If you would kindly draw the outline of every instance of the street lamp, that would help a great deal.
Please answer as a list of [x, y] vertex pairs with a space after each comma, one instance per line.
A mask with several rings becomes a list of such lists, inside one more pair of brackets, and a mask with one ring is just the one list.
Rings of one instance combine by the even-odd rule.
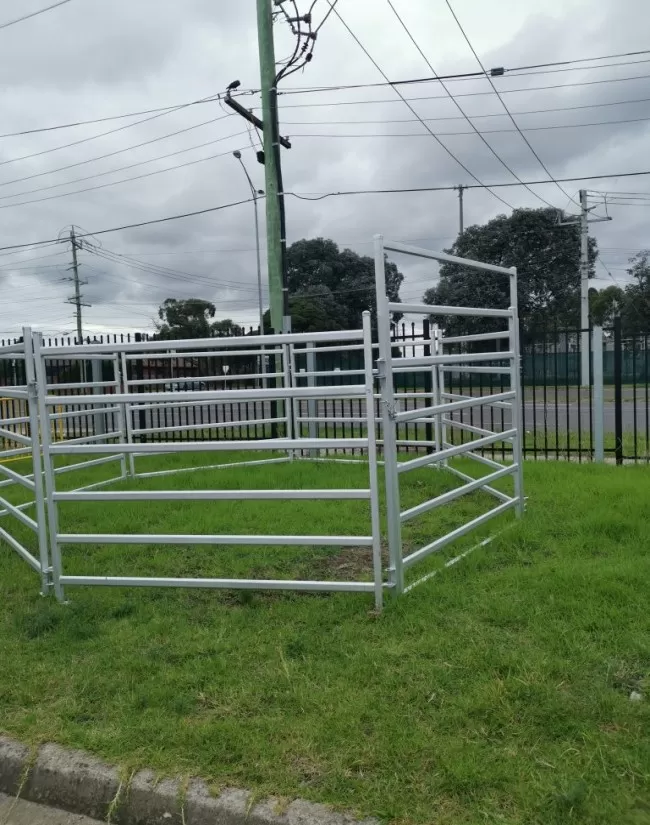
[[256, 190], [253, 184], [242, 158], [241, 152], [237, 150], [232, 154], [239, 162], [246, 176], [251, 192], [254, 204], [255, 226], [257, 265], [258, 289], [260, 335], [264, 335], [263, 308], [262, 276], [261, 269], [260, 246], [259, 228], [258, 207], [257, 203], [259, 195], [264, 195], [264, 190]]

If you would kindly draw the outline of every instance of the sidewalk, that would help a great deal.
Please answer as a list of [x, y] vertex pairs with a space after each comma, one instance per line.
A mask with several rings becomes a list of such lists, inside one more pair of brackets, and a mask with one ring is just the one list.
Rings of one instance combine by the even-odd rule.
[[97, 821], [81, 815], [72, 814], [38, 804], [16, 799], [0, 793], [0, 825], [100, 825]]

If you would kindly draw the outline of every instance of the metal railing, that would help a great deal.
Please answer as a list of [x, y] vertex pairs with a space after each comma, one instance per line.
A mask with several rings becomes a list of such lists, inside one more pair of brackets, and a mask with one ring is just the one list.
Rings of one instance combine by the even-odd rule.
[[[431, 577], [430, 573], [405, 586], [405, 571], [496, 517], [512, 509], [521, 517], [524, 509], [519, 336], [516, 301], [517, 291], [517, 270], [501, 268], [397, 243], [385, 242], [381, 235], [375, 238], [375, 268], [377, 292], [380, 381], [390, 568], [390, 580], [398, 593], [412, 588]], [[385, 252], [400, 253], [431, 260], [452, 262], [480, 271], [503, 274], [509, 276], [511, 305], [508, 309], [473, 308], [393, 303], [387, 298], [385, 284]], [[435, 327], [425, 355], [395, 358], [391, 329], [391, 314], [402, 312], [443, 318], [449, 316], [486, 317], [508, 322], [507, 330], [470, 336], [456, 336], [448, 341], [459, 346], [457, 353], [445, 352], [445, 340]], [[481, 490], [498, 499], [500, 504], [405, 555], [401, 529], [404, 523], [464, 496]], [[401, 509], [400, 478], [406, 473], [425, 467], [444, 469], [464, 481], [463, 485], [405, 510]], [[511, 383], [507, 390], [486, 395], [463, 395], [446, 391], [446, 379], [450, 372], [479, 369], [482, 374], [506, 375]], [[413, 410], [402, 411], [399, 407], [402, 397], [411, 395], [395, 389], [396, 376], [422, 371], [431, 374], [431, 398]], [[401, 460], [398, 426], [409, 422], [432, 427], [435, 434], [433, 441], [424, 440], [429, 451], [415, 458]], [[510, 427], [496, 430], [468, 425], [454, 417], [455, 413], [474, 412], [485, 407], [507, 409], [511, 417]], [[476, 478], [451, 465], [448, 460], [462, 456], [494, 468], [487, 476]], [[499, 441], [511, 444], [510, 462], [507, 466], [486, 458], [482, 451]], [[506, 351], [467, 352], [464, 345], [478, 341], [491, 343], [502, 340], [508, 342]], [[494, 488], [492, 483], [507, 476], [514, 479], [514, 494], [508, 495]], [[460, 431], [461, 443], [454, 444], [449, 432]], [[468, 440], [467, 433], [481, 437]]]

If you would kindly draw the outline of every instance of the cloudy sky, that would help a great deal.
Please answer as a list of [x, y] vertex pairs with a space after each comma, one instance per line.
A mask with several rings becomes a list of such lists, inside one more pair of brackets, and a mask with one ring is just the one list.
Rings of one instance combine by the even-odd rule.
[[[3, 0], [0, 13], [0, 82], [3, 115], [0, 130], [0, 248], [67, 236], [72, 223], [87, 233], [204, 209], [248, 198], [248, 184], [232, 152], [239, 149], [258, 188], [265, 186], [245, 122], [216, 101], [75, 127], [8, 136], [14, 133], [190, 103], [220, 93], [235, 78], [248, 90], [259, 85], [254, 0], [76, 0], [5, 29], [2, 24], [48, 5], [47, 0]], [[544, 70], [516, 71], [517, 67], [640, 51], [650, 44], [650, 19], [641, 0], [498, 0], [452, 0], [452, 5], [484, 67], [513, 69], [493, 82], [534, 150], [527, 146], [486, 79], [400, 85], [400, 91], [446, 147], [483, 183], [514, 182], [513, 172], [523, 181], [548, 179], [541, 162], [557, 178], [650, 170], [646, 144], [650, 118], [650, 54], [571, 64]], [[283, 154], [285, 190], [310, 196], [345, 190], [450, 186], [477, 183], [425, 128], [392, 88], [363, 85], [383, 82], [382, 75], [334, 13], [320, 31], [312, 64], [283, 83], [281, 129], [294, 146]], [[250, 324], [257, 314], [253, 205], [249, 204], [140, 228], [98, 235], [79, 254], [84, 285], [84, 327], [87, 332], [151, 329], [157, 306], [167, 297], [203, 297], [216, 302], [219, 316]], [[452, 244], [459, 223], [455, 191], [287, 200], [288, 241], [321, 235], [368, 254], [374, 233], [436, 249]], [[390, 80], [419, 78], [439, 74], [472, 72], [481, 68], [443, 0], [391, 0], [427, 60], [398, 22], [387, 0], [339, 0], [337, 11]], [[0, 336], [14, 334], [26, 323], [52, 333], [74, 329], [70, 277], [70, 243], [0, 251]], [[492, 193], [477, 187], [465, 193], [465, 224], [481, 223], [514, 207], [552, 205], [570, 211], [579, 188], [611, 192], [650, 193], [650, 176], [498, 188]], [[592, 226], [601, 248], [600, 287], [624, 277], [627, 257], [650, 242], [645, 226], [649, 201], [629, 197], [608, 209], [613, 221]], [[418, 298], [435, 279], [435, 268], [399, 260], [406, 277], [402, 299]], [[275, 40], [278, 60], [290, 53], [292, 39], [286, 24], [278, 23]], [[298, 88], [360, 84], [362, 88], [297, 93]], [[313, 17], [319, 22], [328, 11], [328, 0], [316, 0]], [[240, 98], [247, 107], [259, 106], [258, 95]], [[312, 0], [296, 0], [303, 14]]]

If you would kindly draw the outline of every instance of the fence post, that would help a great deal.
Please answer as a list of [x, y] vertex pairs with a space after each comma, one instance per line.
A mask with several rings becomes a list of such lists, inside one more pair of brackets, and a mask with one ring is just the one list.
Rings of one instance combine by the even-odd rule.
[[[316, 378], [313, 374], [316, 370], [316, 355], [313, 346], [307, 345], [306, 356], [307, 387], [314, 387], [318, 384]], [[316, 398], [309, 398], [307, 402], [308, 418], [313, 419], [317, 417], [318, 411], [318, 404]], [[314, 421], [309, 421], [308, 428], [308, 437], [315, 440], [318, 436], [318, 431], [319, 425]], [[318, 449], [314, 449], [309, 452], [310, 457], [318, 457], [319, 453]]]
[[[137, 364], [137, 376], [139, 380], [144, 380], [144, 362], [142, 358], [133, 361], [134, 368]], [[146, 429], [146, 415], [144, 410], [140, 409], [138, 415], [139, 424], [138, 425], [139, 429]], [[141, 343], [143, 340], [142, 333], [136, 332], [134, 337], [136, 343]], [[145, 388], [143, 384], [138, 384], [138, 392], [145, 392]], [[143, 440], [141, 436], [138, 436], [139, 440]]]
[[603, 329], [599, 326], [594, 326], [592, 334], [593, 370], [594, 440], [594, 461], [602, 463], [604, 459], [604, 386], [603, 363]]
[[[433, 394], [433, 378], [432, 371], [429, 370], [424, 373], [424, 392], [426, 397], [425, 406], [427, 406]], [[422, 326], [422, 332], [423, 340], [430, 342], [431, 338], [431, 323], [429, 318], [424, 318]], [[433, 422], [429, 419], [425, 426], [425, 437], [428, 442], [434, 441]], [[423, 350], [424, 357], [432, 355], [430, 343], [425, 343]], [[436, 443], [436, 448], [429, 446], [427, 448], [427, 453], [433, 453], [435, 449], [440, 449], [440, 445]], [[431, 400], [431, 403], [436, 403]]]
[[[100, 384], [103, 380], [103, 362], [94, 358], [91, 363], [91, 380], [93, 384]], [[107, 431], [106, 422], [106, 415], [103, 413], [94, 413], [94, 431], [96, 435], [105, 435]], [[100, 386], [94, 386], [91, 393], [98, 395], [103, 393], [104, 388]]]
[[616, 465], [623, 465], [623, 436], [622, 413], [622, 362], [623, 358], [621, 320], [620, 316], [616, 316], [614, 323], [614, 376], [615, 392], [614, 396], [615, 412], [615, 449]]

